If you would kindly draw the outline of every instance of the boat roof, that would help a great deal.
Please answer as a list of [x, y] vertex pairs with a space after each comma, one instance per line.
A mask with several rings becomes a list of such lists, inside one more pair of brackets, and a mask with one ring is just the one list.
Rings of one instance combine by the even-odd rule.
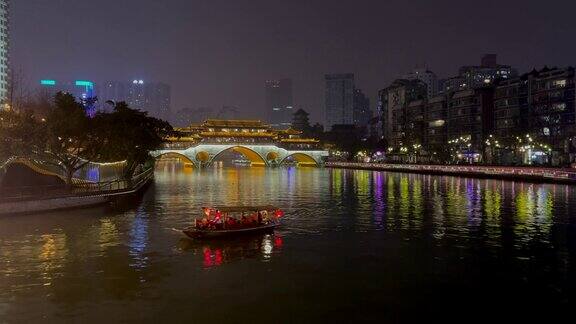
[[271, 205], [263, 205], [261, 206], [224, 206], [202, 207], [204, 208], [208, 208], [218, 210], [222, 212], [250, 212], [266, 210], [268, 211], [271, 210], [276, 210], [280, 209], [276, 207]]

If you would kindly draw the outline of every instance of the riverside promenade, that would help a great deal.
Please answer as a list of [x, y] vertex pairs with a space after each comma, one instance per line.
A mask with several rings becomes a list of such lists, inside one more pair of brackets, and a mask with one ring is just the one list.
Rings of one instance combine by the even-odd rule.
[[576, 169], [560, 168], [520, 167], [496, 166], [460, 165], [436, 165], [402, 164], [372, 163], [339, 162], [326, 162], [324, 167], [335, 168], [370, 170], [400, 172], [427, 174], [460, 176], [469, 177], [503, 179], [553, 183], [563, 183], [576, 184]]
[[126, 180], [118, 180], [102, 182], [95, 182], [75, 183], [72, 188], [67, 188], [48, 186], [20, 187], [14, 190], [0, 190], [0, 215], [5, 215], [51, 211], [56, 210], [74, 208], [83, 208], [111, 202], [123, 197], [139, 193], [152, 181], [154, 174], [154, 169], [150, 168], [133, 177], [130, 181]]

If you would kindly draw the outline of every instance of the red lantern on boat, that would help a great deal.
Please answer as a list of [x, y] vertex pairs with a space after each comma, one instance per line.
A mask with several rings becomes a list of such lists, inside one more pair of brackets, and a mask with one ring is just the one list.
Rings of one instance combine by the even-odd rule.
[[275, 216], [278, 218], [280, 218], [284, 216], [284, 212], [281, 210], [279, 209], [275, 211]]

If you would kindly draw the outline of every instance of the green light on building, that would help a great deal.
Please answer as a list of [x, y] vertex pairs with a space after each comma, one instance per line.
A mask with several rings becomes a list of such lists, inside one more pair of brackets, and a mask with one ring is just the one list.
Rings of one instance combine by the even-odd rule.
[[79, 80], [75, 82], [76, 87], [77, 86], [92, 87], [93, 87], [93, 83], [89, 81], [85, 81]]
[[54, 86], [56, 85], [56, 81], [54, 80], [41, 80], [40, 83], [42, 85], [50, 86]]

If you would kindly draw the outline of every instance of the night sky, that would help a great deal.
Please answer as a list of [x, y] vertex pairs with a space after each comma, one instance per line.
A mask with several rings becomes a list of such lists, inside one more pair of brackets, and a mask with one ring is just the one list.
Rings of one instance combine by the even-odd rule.
[[425, 64], [442, 77], [455, 74], [459, 65], [478, 64], [483, 53], [498, 53], [500, 63], [513, 65], [523, 72], [533, 67], [574, 65], [576, 61], [576, 1], [469, 1], [415, 0], [393, 1], [377, 0], [373, 1], [229, 0], [98, 0], [91, 1], [69, 0], [12, 0], [12, 47], [11, 58], [14, 68], [23, 71], [28, 80], [53, 79], [130, 80], [135, 78], [166, 82], [172, 86], [173, 111], [186, 107], [236, 105], [246, 117], [259, 117], [264, 108], [264, 80], [288, 77], [294, 80], [294, 105], [310, 111], [314, 120], [322, 120], [324, 87], [323, 73], [352, 72], [356, 74], [356, 84], [375, 100], [377, 90], [418, 64]]

